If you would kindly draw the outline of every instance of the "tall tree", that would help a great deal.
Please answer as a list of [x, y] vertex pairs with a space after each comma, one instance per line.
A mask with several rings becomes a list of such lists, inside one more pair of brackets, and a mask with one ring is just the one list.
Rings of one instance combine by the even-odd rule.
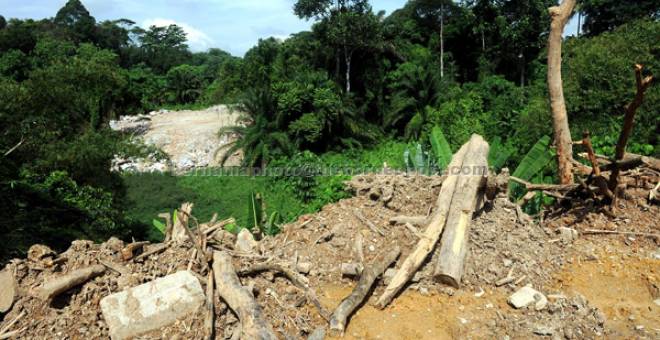
[[0, 30], [5, 28], [7, 25], [6, 18], [5, 20], [4, 16], [0, 15]]
[[152, 26], [138, 37], [141, 44], [141, 49], [144, 55], [144, 61], [155, 70], [160, 73], [165, 73], [170, 69], [185, 62], [190, 56], [186, 42], [187, 40], [185, 31], [180, 26], [174, 25], [170, 25], [166, 27], [158, 26]]
[[576, 0], [562, 0], [561, 5], [550, 7], [549, 12], [552, 19], [551, 24], [551, 28], [548, 41], [548, 87], [550, 98], [552, 113], [555, 142], [557, 154], [560, 184], [573, 184], [572, 163], [572, 143], [567, 114], [566, 106], [564, 96], [561, 71], [562, 37], [565, 26], [572, 13], [575, 6]]
[[358, 50], [372, 48], [376, 46], [381, 39], [380, 24], [379, 17], [374, 14], [368, 0], [298, 0], [294, 7], [294, 13], [300, 17], [308, 20], [314, 18], [320, 21], [320, 25], [316, 26], [317, 31], [335, 48], [337, 64], [336, 73], [340, 72], [339, 64], [341, 56], [343, 56], [345, 71], [346, 93], [351, 92], [351, 71], [353, 56]]
[[652, 18], [656, 19], [660, 18], [660, 5], [658, 0], [582, 0], [582, 5], [581, 9], [585, 16], [583, 28], [588, 35], [597, 35], [603, 32], [611, 30], [625, 23], [641, 18]]
[[59, 26], [65, 28], [70, 31], [71, 34], [76, 42], [93, 42], [95, 35], [95, 28], [96, 22], [95, 18], [91, 16], [89, 12], [79, 0], [69, 0], [57, 13], [54, 19], [54, 23]]

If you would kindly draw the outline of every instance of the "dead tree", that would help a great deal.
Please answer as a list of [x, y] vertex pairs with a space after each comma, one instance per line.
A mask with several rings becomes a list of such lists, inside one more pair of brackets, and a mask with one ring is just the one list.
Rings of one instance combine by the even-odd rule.
[[624, 125], [619, 138], [616, 148], [614, 167], [611, 174], [609, 184], [610, 190], [615, 190], [618, 185], [618, 177], [621, 170], [617, 163], [624, 159], [626, 147], [634, 125], [634, 120], [637, 109], [641, 106], [646, 91], [651, 84], [653, 79], [652, 75], [643, 78], [642, 73], [643, 66], [639, 64], [635, 64], [636, 84], [636, 96], [630, 104], [626, 106], [625, 111]]
[[560, 6], [554, 6], [549, 8], [549, 13], [551, 17], [551, 28], [548, 41], [548, 87], [551, 104], [554, 133], [557, 155], [560, 183], [563, 184], [573, 184], [572, 161], [572, 143], [567, 114], [566, 106], [564, 97], [561, 71], [562, 37], [565, 26], [576, 4], [576, 0], [563, 0]]

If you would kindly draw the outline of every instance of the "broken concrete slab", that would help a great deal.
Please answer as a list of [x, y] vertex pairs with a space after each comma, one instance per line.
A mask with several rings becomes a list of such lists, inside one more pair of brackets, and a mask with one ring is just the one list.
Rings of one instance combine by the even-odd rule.
[[570, 243], [578, 239], [579, 234], [578, 233], [576, 229], [564, 227], [559, 227], [558, 232], [561, 238], [564, 243]]
[[202, 306], [205, 300], [205, 296], [199, 281], [193, 274], [187, 271], [182, 271], [130, 289], [108, 296], [101, 300], [100, 304], [105, 321], [108, 325], [111, 338], [117, 340], [132, 338], [138, 335], [170, 325], [178, 319], [195, 312]]
[[0, 271], [0, 313], [5, 313], [10, 310], [14, 302], [16, 294], [16, 284], [15, 279], [10, 267], [5, 268], [7, 269]]
[[535, 309], [540, 310], [544, 309], [548, 303], [547, 298], [541, 293], [537, 291], [529, 286], [525, 286], [520, 289], [513, 294], [508, 298], [508, 303], [515, 308], [518, 309], [526, 307], [534, 302]]

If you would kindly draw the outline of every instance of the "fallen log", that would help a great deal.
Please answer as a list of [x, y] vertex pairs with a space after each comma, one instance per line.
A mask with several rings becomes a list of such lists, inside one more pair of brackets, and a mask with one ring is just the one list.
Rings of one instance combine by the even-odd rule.
[[[377, 307], [382, 309], [386, 307], [396, 295], [414, 275], [429, 254], [431, 253], [439, 239], [445, 225], [447, 214], [458, 178], [462, 168], [464, 157], [473, 139], [478, 139], [475, 134], [470, 142], [462, 146], [460, 150], [454, 155], [451, 162], [448, 167], [449, 174], [442, 184], [441, 190], [436, 203], [436, 209], [423, 235], [418, 242], [416, 247], [412, 253], [407, 257], [388, 285], [376, 304]], [[455, 169], [459, 169], [457, 174]]]
[[165, 243], [156, 246], [148, 251], [141, 254], [133, 259], [134, 261], [138, 261], [147, 258], [152, 255], [159, 253], [167, 249], [170, 245], [170, 243]]
[[65, 292], [90, 280], [105, 273], [106, 269], [105, 265], [96, 265], [85, 268], [76, 270], [66, 275], [54, 279], [43, 284], [34, 290], [34, 295], [40, 299], [45, 300], [49, 300], [64, 292]]
[[237, 315], [240, 321], [240, 338], [243, 339], [275, 340], [277, 338], [271, 327], [265, 320], [262, 309], [257, 303], [251, 291], [243, 286], [234, 270], [230, 257], [226, 252], [220, 251], [215, 251], [213, 255], [213, 270], [215, 277], [217, 291], [222, 298]]
[[335, 332], [342, 334], [345, 329], [348, 317], [360, 306], [367, 296], [377, 278], [382, 275], [387, 268], [394, 263], [399, 256], [401, 252], [399, 247], [395, 247], [392, 251], [380, 256], [370, 265], [364, 269], [357, 285], [349, 296], [343, 299], [339, 305], [335, 310], [330, 320], [330, 329]]
[[[467, 253], [470, 227], [470, 223], [478, 201], [484, 193], [485, 184], [487, 174], [473, 174], [459, 176], [453, 196], [446, 223], [440, 244], [440, 255], [436, 264], [434, 276], [437, 280], [457, 288], [459, 287], [464, 268], [464, 261]], [[468, 167], [472, 169], [487, 168], [489, 147], [488, 143], [481, 138], [473, 139], [463, 160], [463, 168]]]

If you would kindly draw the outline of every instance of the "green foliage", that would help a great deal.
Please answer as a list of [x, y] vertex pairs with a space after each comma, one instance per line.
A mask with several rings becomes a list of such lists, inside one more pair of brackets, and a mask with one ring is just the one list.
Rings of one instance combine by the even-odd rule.
[[638, 19], [656, 19], [660, 18], [660, 13], [658, 9], [658, 2], [653, 0], [582, 0], [580, 4], [580, 10], [583, 14], [585, 18], [583, 27], [585, 32], [593, 36], [615, 29], [617, 27]]
[[[550, 137], [544, 136], [532, 147], [522, 160], [512, 175], [523, 180], [529, 181], [536, 176], [553, 161], [554, 155], [550, 148]], [[510, 181], [509, 192], [513, 200], [517, 200], [525, 194], [525, 189], [520, 184]]]
[[503, 144], [501, 138], [498, 136], [492, 140], [490, 144], [490, 148], [488, 158], [488, 163], [490, 168], [496, 171], [501, 170], [514, 152], [515, 150], [511, 145], [507, 144]]
[[440, 127], [436, 126], [432, 129], [430, 137], [431, 147], [432, 145], [433, 154], [435, 155], [436, 163], [441, 171], [447, 168], [451, 161], [453, 154], [451, 148], [448, 143]]
[[[622, 125], [625, 106], [632, 101], [636, 93], [635, 78], [633, 67], [635, 63], [643, 64], [646, 72], [656, 75], [660, 74], [660, 58], [658, 58], [657, 38], [660, 34], [660, 21], [637, 21], [622, 26], [613, 31], [588, 39], [570, 39], [566, 45], [564, 89], [572, 130], [577, 135], [588, 128], [593, 136], [618, 135]], [[657, 127], [660, 122], [660, 117], [657, 113], [657, 109], [660, 105], [660, 86], [651, 86], [647, 91], [642, 105], [637, 111], [634, 131], [630, 142], [645, 144], [658, 145]]]
[[167, 73], [166, 77], [168, 93], [170, 97], [169, 100], [170, 102], [187, 104], [196, 101], [201, 94], [203, 85], [202, 71], [201, 67], [197, 67], [184, 64], [171, 68]]

